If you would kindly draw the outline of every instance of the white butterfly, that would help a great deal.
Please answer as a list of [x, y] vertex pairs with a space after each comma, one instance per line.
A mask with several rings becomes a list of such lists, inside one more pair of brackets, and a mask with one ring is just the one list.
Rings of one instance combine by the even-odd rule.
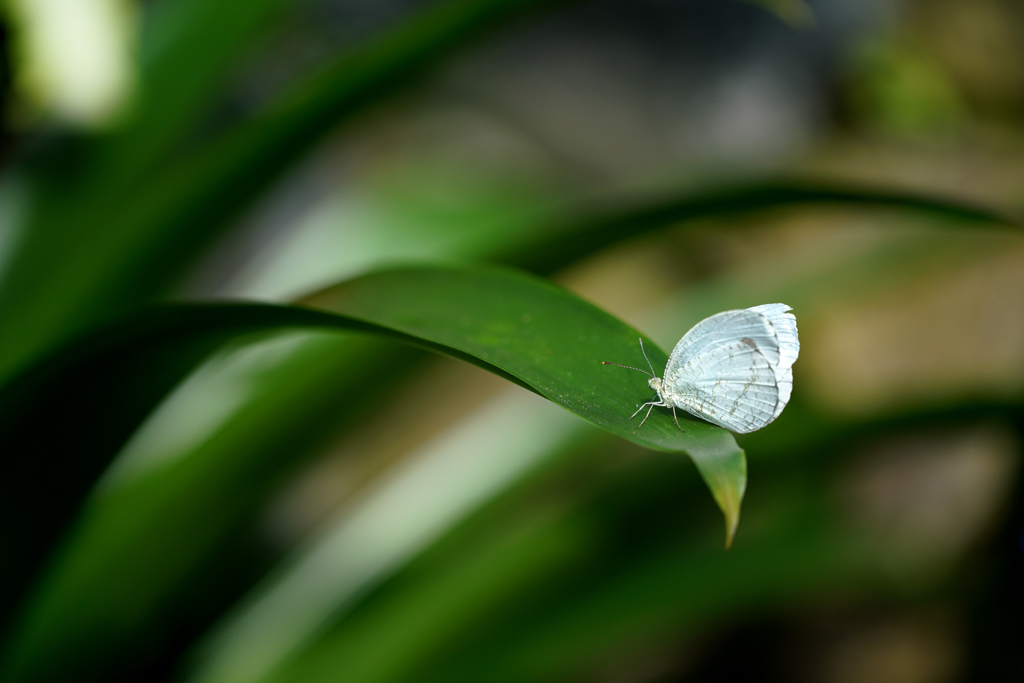
[[628, 366], [619, 366], [650, 374], [649, 387], [657, 392], [657, 400], [643, 404], [631, 417], [635, 417], [645, 406], [649, 406], [641, 427], [655, 406], [671, 407], [678, 427], [677, 407], [709, 422], [738, 433], [748, 433], [764, 427], [778, 417], [790, 399], [793, 383], [792, 367], [800, 352], [795, 316], [788, 305], [776, 303], [722, 312], [701, 321], [682, 337], [671, 354], [662, 380], [652, 373]]

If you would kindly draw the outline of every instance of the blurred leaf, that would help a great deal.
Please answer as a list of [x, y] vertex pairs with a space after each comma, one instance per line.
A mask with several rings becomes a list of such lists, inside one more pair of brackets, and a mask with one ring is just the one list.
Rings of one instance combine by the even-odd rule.
[[[543, 464], [596, 433], [619, 442], [551, 403], [513, 386], [483, 401], [403, 455], [402, 460], [365, 485], [250, 592], [244, 601], [220, 622], [195, 652], [197, 662], [190, 680], [244, 683], [257, 681], [299, 653], [341, 615], [360, 603], [363, 596], [436, 542], [461, 521]], [[504, 565], [506, 577], [517, 583], [528, 567], [511, 563]], [[429, 387], [419, 385], [411, 390], [422, 400], [432, 398]], [[420, 623], [431, 621], [431, 610], [412, 608]], [[481, 587], [484, 594], [497, 588], [486, 577]], [[529, 512], [519, 516], [520, 523], [535, 515]], [[572, 543], [561, 543], [556, 547], [567, 551]], [[400, 407], [403, 400], [400, 396], [392, 401]], [[377, 420], [375, 430], [386, 426]], [[704, 496], [692, 496], [704, 504]]]
[[130, 118], [121, 129], [95, 141], [96, 164], [85, 181], [93, 191], [111, 192], [112, 188], [135, 184], [159, 170], [155, 165], [180, 156], [190, 147], [182, 142], [210, 111], [229, 73], [247, 53], [246, 49], [291, 2], [287, 0], [178, 0], [170, 3], [156, 3], [148, 6], [140, 58], [141, 79], [145, 87], [138, 95]]
[[0, 377], [5, 376], [76, 330], [120, 313], [162, 294], [205, 246], [248, 204], [335, 126], [420, 74], [442, 57], [490, 27], [535, 4], [539, 0], [450, 0], [432, 4], [380, 39], [347, 53], [279, 97], [267, 109], [188, 157], [168, 165], [158, 178], [147, 177], [131, 192], [119, 187], [111, 194], [84, 192], [77, 196], [61, 179], [46, 188], [47, 200], [36, 203], [37, 216], [6, 276], [0, 294], [0, 316], [6, 320], [7, 332], [0, 341]]
[[682, 193], [663, 198], [648, 198], [641, 202], [628, 200], [593, 211], [592, 216], [568, 221], [562, 220], [547, 231], [536, 233], [536, 241], [515, 246], [499, 256], [497, 260], [542, 273], [548, 273], [624, 238], [679, 223], [703, 218], [732, 216], [782, 207], [837, 206], [902, 209], [950, 221], [949, 225], [961, 227], [966, 223], [981, 227], [1022, 229], [1024, 225], [1020, 218], [967, 202], [909, 192], [901, 192], [875, 187], [783, 179], [783, 180], [733, 185], [697, 193]]
[[0, 465], [0, 521], [10, 552], [1, 568], [0, 616], [6, 621], [53, 546], [54, 539], [64, 532], [86, 495], [121, 446], [160, 400], [199, 362], [232, 337], [278, 326], [309, 324], [309, 311], [241, 306], [155, 309], [75, 342], [0, 388], [0, 443], [7, 456]]
[[[685, 432], [678, 431], [669, 413], [654, 413], [642, 429], [628, 418], [650, 392], [622, 370], [600, 365], [601, 358], [631, 359], [640, 355], [638, 333], [609, 315], [550, 284], [515, 272], [491, 269], [423, 267], [384, 271], [344, 283], [309, 299], [307, 303], [332, 312], [260, 305], [180, 306], [154, 312], [80, 345], [27, 373], [0, 393], [4, 452], [18, 454], [7, 459], [0, 486], [3, 519], [15, 560], [4, 565], [4, 611], [8, 613], [52, 546], [54, 536], [62, 531], [113, 453], [162, 394], [217, 343], [242, 332], [283, 327], [329, 327], [380, 334], [469, 361], [556, 402], [606, 430], [652, 449], [690, 454], [727, 515], [729, 534], [734, 530], [745, 481], [745, 458], [728, 431], [682, 415]], [[86, 405], [68, 404], [68, 397], [98, 384], [106, 394], [91, 397]], [[31, 534], [20, 533], [16, 520], [28, 515], [40, 520]], [[668, 357], [648, 340], [651, 361], [663, 366]], [[43, 490], [60, 492], [52, 499], [23, 494]], [[81, 454], [75, 446], [83, 439], [92, 449]], [[104, 419], [112, 405], [118, 420]], [[64, 464], [55, 478], [53, 462]], [[63, 429], [47, 428], [58, 420]]]
[[[353, 608], [342, 610], [321, 638], [276, 671], [260, 679], [261, 683], [344, 680], [362, 683], [397, 683], [401, 681], [498, 681], [505, 682], [589, 680], [586, 674], [638, 649], [700, 632], [702, 623], [733, 613], [816, 598], [826, 588], [841, 586], [848, 591], [877, 573], [874, 556], [859, 551], [858, 540], [840, 532], [843, 519], [828, 506], [827, 489], [811, 483], [823, 467], [836, 467], [837, 460], [823, 461], [816, 449], [801, 451], [788, 466], [806, 485], [780, 491], [778, 479], [768, 470], [758, 488], [757, 520], [739, 548], [723, 554], [707, 520], [693, 504], [698, 479], [675, 458], [642, 457], [599, 435], [580, 444], [469, 518]], [[201, 675], [188, 680], [223, 683], [251, 680]], [[550, 565], [532, 568], [529, 559], [546, 557]], [[551, 556], [552, 547], [568, 550]], [[525, 567], [511, 574], [508, 567]]]
[[[631, 670], [635, 661], [686, 650], [692, 641], [703, 646], [732, 618], [754, 619], [766, 613], [833, 609], [867, 597], [875, 605], [931, 594], [932, 588], [919, 577], [932, 569], [931, 563], [897, 569], [891, 562], [905, 542], [879, 542], [851, 513], [849, 501], [835, 494], [835, 486], [862, 454], [866, 440], [928, 424], [970, 424], [985, 412], [970, 411], [967, 417], [951, 408], [938, 414], [868, 425], [847, 425], [820, 439], [805, 440], [802, 433], [817, 420], [803, 412], [795, 425], [787, 424], [775, 458], [759, 458], [758, 483], [745, 505], [752, 522], [745, 530], [742, 545], [728, 554], [721, 553], [692, 502], [695, 479], [672, 458], [638, 457], [600, 434], [495, 499], [353, 607], [342, 611], [322, 638], [262, 682], [347, 680], [362, 683], [497, 681], [505, 682], [591, 680], [598, 672]], [[506, 570], [552, 546], [573, 548], [541, 573], [508, 574]], [[529, 537], [519, 536], [521, 524], [539, 509], [556, 512]], [[780, 429], [759, 431], [748, 438], [776, 437]]]
[[[351, 429], [388, 396], [383, 389], [403, 376], [422, 354], [361, 335], [288, 331], [284, 338], [253, 345], [251, 334], [203, 367], [215, 382], [181, 394], [191, 410], [220, 413], [213, 432], [196, 434], [190, 423], [171, 424], [176, 450], [139, 453], [135, 434], [122, 452], [145, 457], [126, 462], [119, 460], [76, 516], [74, 534], [59, 546], [9, 644], [4, 668], [16, 680], [62, 680], [73, 670], [79, 680], [112, 681], [146, 679], [155, 662], [172, 661], [182, 646], [176, 634], [203, 632], [278, 559], [282, 548], [268, 546], [252, 531], [254, 520], [281, 484], [337, 431]], [[283, 341], [290, 352], [267, 364], [265, 355], [255, 356], [263, 367], [223, 383], [224, 364], [267, 347], [280, 347]], [[243, 405], [225, 415], [221, 402], [233, 396], [244, 397]], [[61, 658], [49, 656], [55, 644], [60, 642]], [[163, 403], [154, 417], [165, 417]], [[120, 597], [110, 602], [112, 590]]]
[[[340, 618], [310, 647], [263, 676], [253, 677], [205, 669], [186, 679], [193, 683], [249, 683], [253, 681], [307, 681], [336, 680], [340, 673], [346, 680], [359, 682], [413, 680], [422, 672], [422, 661], [436, 648], [450, 646], [483, 614], [509, 615], [517, 610], [516, 601], [565, 574], [568, 568], [577, 569], [593, 558], [599, 524], [582, 516], [568, 514], [569, 500], [520, 510], [518, 516], [492, 521], [487, 534], [474, 535], [472, 544], [441, 541], [442, 549], [429, 551], [432, 562], [413, 562], [413, 566], [427, 565], [426, 578], [412, 570], [412, 581], [397, 581], [399, 587], [385, 586], [381, 594], [358, 610], [354, 620]], [[491, 672], [485, 680], [501, 680], [499, 673]]]

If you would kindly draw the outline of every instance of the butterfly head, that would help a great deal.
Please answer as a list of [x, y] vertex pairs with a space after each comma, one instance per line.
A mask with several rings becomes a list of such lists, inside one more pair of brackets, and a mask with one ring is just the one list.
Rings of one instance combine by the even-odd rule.
[[656, 376], [652, 376], [648, 383], [650, 388], [659, 394], [660, 397], [662, 387], [662, 380]]

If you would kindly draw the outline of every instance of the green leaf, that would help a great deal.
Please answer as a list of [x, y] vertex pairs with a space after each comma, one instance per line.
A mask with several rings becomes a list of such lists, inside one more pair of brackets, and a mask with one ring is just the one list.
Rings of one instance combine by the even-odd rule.
[[[677, 428], [670, 413], [654, 412], [642, 429], [628, 417], [651, 395], [644, 376], [601, 364], [606, 359], [629, 362], [640, 358], [639, 333], [617, 319], [548, 282], [515, 271], [478, 267], [409, 267], [383, 271], [351, 280], [308, 299], [304, 308], [247, 304], [181, 306], [159, 309], [100, 334], [43, 363], [0, 392], [0, 444], [7, 455], [0, 478], [0, 514], [13, 559], [3, 565], [3, 612], [8, 615], [114, 452], [166, 391], [217, 344], [240, 334], [286, 327], [335, 328], [377, 334], [466, 360], [532, 390], [610, 432], [652, 449], [690, 454], [726, 514], [729, 540], [735, 528], [745, 483], [745, 456], [728, 431], [682, 414], [683, 432]], [[665, 364], [667, 355], [647, 339], [647, 353], [658, 367]], [[19, 534], [16, 521], [28, 516], [39, 520], [32, 534]], [[68, 395], [81, 395], [81, 387], [103, 387], [87, 402], [69, 401]], [[118, 420], [103, 419], [114, 405]], [[92, 444], [85, 453], [75, 448], [78, 442]], [[53, 498], [35, 495], [43, 489], [54, 493]]]
[[[686, 452], [694, 461], [726, 517], [727, 548], [735, 533], [746, 480], [746, 460], [730, 432], [681, 413], [682, 434], [676, 426], [670, 412], [654, 412], [641, 429], [638, 420], [629, 420], [639, 404], [651, 398], [645, 375], [599, 363], [606, 360], [628, 364], [642, 364], [639, 334], [603, 312], [573, 297], [571, 306], [564, 299], [567, 293], [553, 286], [509, 271], [412, 268], [404, 270], [387, 271], [353, 280], [309, 298], [307, 303], [398, 329], [417, 338], [433, 340], [496, 367], [530, 389], [615, 434], [654, 450]], [[665, 366], [668, 356], [645, 338], [645, 348], [656, 370]]]
[[[602, 361], [642, 362], [640, 334], [622, 322], [555, 285], [520, 272], [494, 268], [424, 266], [384, 270], [351, 280], [304, 299], [303, 305], [337, 313], [386, 329], [429, 347], [459, 357], [499, 373], [609, 431], [649, 448], [666, 451], [687, 451], [691, 448], [720, 452], [727, 431], [681, 414], [685, 434], [680, 432], [669, 413], [654, 412], [642, 429], [630, 416], [651, 394], [645, 377], [620, 368], [602, 366]], [[644, 344], [655, 367], [667, 363], [667, 355], [647, 339]]]
[[560, 220], [547, 230], [534, 232], [535, 240], [518, 244], [494, 258], [499, 261], [541, 273], [549, 273], [588, 254], [632, 236], [664, 228], [676, 223], [709, 218], [735, 216], [782, 207], [835, 206], [894, 209], [919, 213], [960, 228], [966, 223], [988, 228], [1021, 230], [1024, 226], [1021, 219], [975, 204], [928, 195], [853, 184], [826, 183], [810, 180], [779, 179], [758, 182], [733, 184], [700, 192], [681, 192], [662, 197], [621, 200], [611, 206], [591, 207], [591, 215], [571, 220]]
[[[63, 178], [43, 187], [45, 197], [36, 203], [37, 214], [0, 288], [0, 315], [6, 322], [5, 334], [0, 340], [0, 378], [7, 375], [73, 333], [152, 300], [163, 293], [234, 218], [311, 147], [340, 124], [428, 70], [437, 61], [492, 28], [538, 4], [540, 0], [448, 0], [430, 5], [381, 37], [341, 55], [276, 98], [265, 109], [196, 152], [166, 163], [158, 177], [144, 175], [132, 190], [117, 185], [112, 193], [93, 193], [90, 187], [69, 185]], [[137, 144], [146, 164], [153, 163], [142, 143]], [[165, 139], [153, 144], [166, 148]]]
[[[95, 680], [116, 680], [177, 646], [165, 641], [168, 631], [201, 632], [262, 575], [284, 549], [256, 542], [251, 530], [279, 488], [337, 436], [365, 422], [387, 396], [381, 389], [419, 365], [426, 355], [404, 346], [363, 335], [286, 329], [272, 334], [243, 335], [205, 363], [167, 398], [188, 411], [205, 412], [212, 405], [206, 397], [244, 396], [244, 405], [201, 430], [176, 432], [178, 449], [156, 451], [156, 458], [119, 461], [74, 514], [74, 530], [49, 560], [12, 638], [3, 668], [15, 681], [62, 680], [72, 671], [90, 671]], [[70, 439], [78, 457], [89, 455], [101, 462], [88, 432]], [[128, 405], [135, 405], [133, 377], [117, 378], [116, 389]], [[139, 448], [107, 445], [107, 453], [138, 454]], [[151, 416], [166, 426], [166, 403]], [[169, 356], [153, 356], [149, 364], [159, 368]], [[131, 435], [133, 442], [152, 425], [148, 417], [141, 430]], [[121, 597], [115, 606], [106, 599], [112, 589]], [[62, 658], [48, 656], [58, 642]], [[106, 385], [96, 400], [108, 401]], [[104, 422], [101, 409], [90, 416]], [[85, 393], [72, 385], [70, 393]], [[132, 605], [127, 612], [117, 605]]]
[[0, 529], [5, 540], [5, 561], [0, 564], [0, 633], [56, 542], [78, 512], [85, 497], [118, 450], [164, 396], [214, 350], [235, 337], [277, 327], [307, 325], [312, 313], [297, 309], [251, 306], [156, 308], [72, 342], [0, 388], [0, 451], [7, 455], [0, 462]]
[[251, 45], [290, 3], [286, 0], [185, 0], [149, 5], [140, 47], [140, 80], [144, 87], [136, 94], [130, 117], [121, 128], [93, 142], [96, 163], [82, 179], [90, 192], [106, 192], [105, 200], [119, 188], [138, 183], [141, 177], [152, 177], [155, 165], [180, 155], [186, 138], [220, 101], [218, 97], [230, 73], [247, 54]]

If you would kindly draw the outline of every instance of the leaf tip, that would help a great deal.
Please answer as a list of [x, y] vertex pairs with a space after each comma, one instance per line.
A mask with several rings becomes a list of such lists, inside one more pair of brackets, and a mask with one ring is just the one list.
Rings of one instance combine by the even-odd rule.
[[725, 524], [726, 528], [725, 551], [730, 550], [732, 544], [738, 527], [740, 508], [737, 506], [730, 510], [725, 510]]
[[742, 502], [746, 488], [747, 472], [746, 460], [744, 451], [738, 447], [729, 432], [721, 430], [722, 440], [718, 448], [705, 451], [698, 451], [690, 453], [702, 477], [709, 488], [716, 503], [724, 515], [726, 530], [726, 551], [731, 547], [738, 526]]

